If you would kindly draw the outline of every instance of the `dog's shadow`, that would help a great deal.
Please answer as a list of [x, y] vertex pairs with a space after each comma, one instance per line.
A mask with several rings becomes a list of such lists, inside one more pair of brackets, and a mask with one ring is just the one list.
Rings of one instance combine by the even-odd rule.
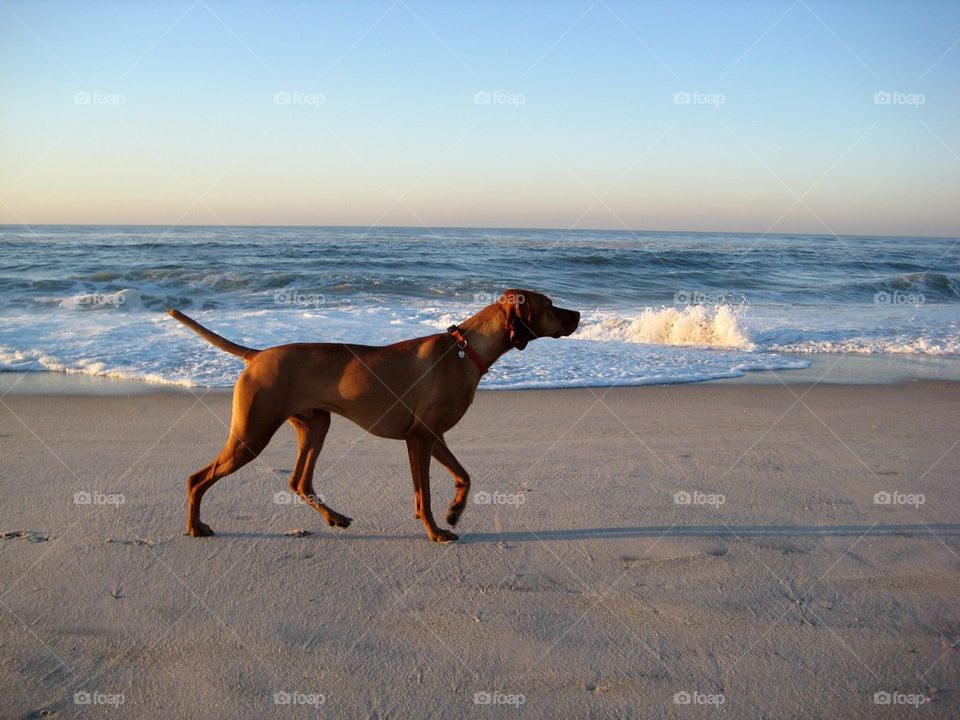
[[[467, 532], [461, 534], [457, 545], [534, 542], [557, 542], [654, 538], [700, 538], [734, 540], [752, 538], [880, 537], [941, 538], [960, 538], [960, 524], [861, 524], [857, 525], [817, 525], [813, 526], [763, 525], [650, 526], [510, 531], [497, 533]], [[425, 540], [424, 534], [355, 534], [348, 531], [333, 533], [325, 528], [309, 533], [317, 538], [350, 541], [368, 541]], [[297, 535], [275, 533], [226, 532], [217, 534], [225, 537], [246, 538], [289, 538]]]
[[646, 538], [708, 538], [734, 540], [738, 539], [772, 537], [779, 538], [795, 538], [864, 536], [931, 537], [960, 537], [960, 524], [905, 524], [889, 525], [874, 524], [870, 525], [819, 525], [815, 526], [755, 525], [656, 526], [570, 529], [533, 531], [510, 531], [499, 533], [473, 533], [462, 536], [460, 542], [466, 544], [474, 543], [607, 540]]

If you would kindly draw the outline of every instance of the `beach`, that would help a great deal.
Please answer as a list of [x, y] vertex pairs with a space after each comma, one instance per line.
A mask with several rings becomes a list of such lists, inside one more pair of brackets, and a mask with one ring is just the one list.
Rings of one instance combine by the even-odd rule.
[[[316, 469], [315, 488], [329, 505], [355, 519], [347, 530], [327, 528], [318, 514], [285, 492], [296, 449], [292, 430], [283, 427], [259, 459], [216, 485], [204, 499], [203, 518], [218, 534], [210, 539], [184, 537], [185, 476], [209, 462], [226, 439], [230, 394], [200, 389], [130, 395], [5, 394], [0, 402], [0, 619], [0, 717], [258, 718], [274, 714], [293, 717], [615, 717], [680, 718], [702, 716], [801, 718], [956, 717], [960, 709], [960, 566], [960, 449], [960, 384], [929, 380], [880, 385], [782, 381], [764, 384], [708, 384], [482, 392], [446, 441], [473, 476], [471, 498], [451, 546], [430, 544], [413, 513], [412, 490], [404, 445], [373, 437], [336, 417]], [[439, 521], [454, 492], [449, 475], [433, 463], [433, 507]]]
[[691, 3], [261, 2], [66, 3], [0, 0], [0, 53], [10, 68], [0, 91], [0, 610], [0, 720], [492, 719], [861, 720], [960, 718], [960, 131], [960, 2]]

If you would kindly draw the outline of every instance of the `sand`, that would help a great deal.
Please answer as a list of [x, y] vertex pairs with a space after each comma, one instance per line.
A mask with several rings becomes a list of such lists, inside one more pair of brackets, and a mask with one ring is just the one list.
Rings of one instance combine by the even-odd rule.
[[[957, 717], [960, 712], [960, 447], [960, 384], [916, 382], [893, 385], [722, 385], [481, 393], [463, 422], [447, 436], [486, 503], [470, 502], [458, 529], [462, 541], [445, 547], [429, 543], [413, 513], [412, 492], [403, 444], [374, 438], [336, 418], [318, 467], [316, 487], [332, 507], [355, 518], [347, 531], [329, 530], [311, 508], [282, 500], [295, 451], [292, 432], [285, 427], [257, 462], [219, 483], [205, 498], [203, 517], [219, 535], [201, 540], [183, 536], [185, 476], [212, 459], [225, 437], [230, 398], [222, 394], [163, 394], [117, 397], [7, 394], [0, 402], [0, 716], [183, 718], [344, 717], [664, 717], [810, 718]], [[453, 495], [449, 476], [434, 466], [434, 506], [439, 517]]]

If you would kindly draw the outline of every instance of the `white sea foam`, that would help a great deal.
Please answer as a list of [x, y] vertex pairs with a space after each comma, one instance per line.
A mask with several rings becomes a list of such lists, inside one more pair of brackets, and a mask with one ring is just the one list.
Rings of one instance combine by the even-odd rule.
[[602, 342], [609, 341], [680, 346], [695, 346], [752, 350], [756, 346], [750, 340], [739, 319], [740, 311], [727, 305], [711, 306], [690, 305], [680, 307], [646, 308], [636, 317], [600, 316], [584, 320], [574, 337]]
[[106, 362], [78, 359], [72, 362], [65, 362], [52, 355], [48, 355], [38, 350], [18, 351], [0, 346], [0, 370], [15, 372], [49, 372], [136, 381], [159, 385], [168, 385], [184, 387], [194, 387], [196, 383], [187, 378], [147, 371], [135, 364], [125, 369], [112, 367]]
[[[510, 388], [691, 382], [739, 376], [754, 370], [783, 370], [810, 365], [795, 355], [836, 352], [960, 356], [960, 338], [954, 305], [925, 306], [911, 318], [912, 328], [897, 318], [893, 324], [888, 319], [897, 308], [824, 309], [816, 314], [786, 306], [690, 306], [584, 311], [580, 329], [570, 338], [537, 341], [522, 353], [512, 352], [503, 357], [484, 380], [483, 387]], [[128, 293], [124, 302], [86, 312], [87, 302], [37, 309], [9, 310], [0, 319], [0, 371], [58, 372], [188, 386], [226, 387], [233, 383], [244, 364], [209, 345], [163, 313], [138, 306], [134, 294]], [[296, 341], [353, 342], [375, 345], [437, 332], [477, 311], [479, 304], [404, 302], [370, 302], [342, 307], [273, 307], [253, 309], [227, 308], [189, 311], [199, 322], [236, 341], [259, 348]]]
[[776, 352], [804, 354], [833, 353], [880, 354], [939, 356], [953, 356], [960, 355], [960, 338], [955, 337], [936, 339], [921, 336], [917, 338], [891, 338], [883, 339], [858, 337], [840, 341], [820, 340], [808, 340], [800, 342], [777, 344], [770, 344], [769, 349]]

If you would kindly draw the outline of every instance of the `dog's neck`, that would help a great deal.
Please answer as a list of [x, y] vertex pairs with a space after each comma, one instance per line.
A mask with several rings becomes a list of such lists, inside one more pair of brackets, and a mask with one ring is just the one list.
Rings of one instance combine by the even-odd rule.
[[488, 368], [505, 353], [513, 347], [509, 340], [509, 329], [506, 322], [506, 315], [501, 306], [496, 304], [487, 307], [458, 325], [469, 346], [475, 351], [481, 360]]

